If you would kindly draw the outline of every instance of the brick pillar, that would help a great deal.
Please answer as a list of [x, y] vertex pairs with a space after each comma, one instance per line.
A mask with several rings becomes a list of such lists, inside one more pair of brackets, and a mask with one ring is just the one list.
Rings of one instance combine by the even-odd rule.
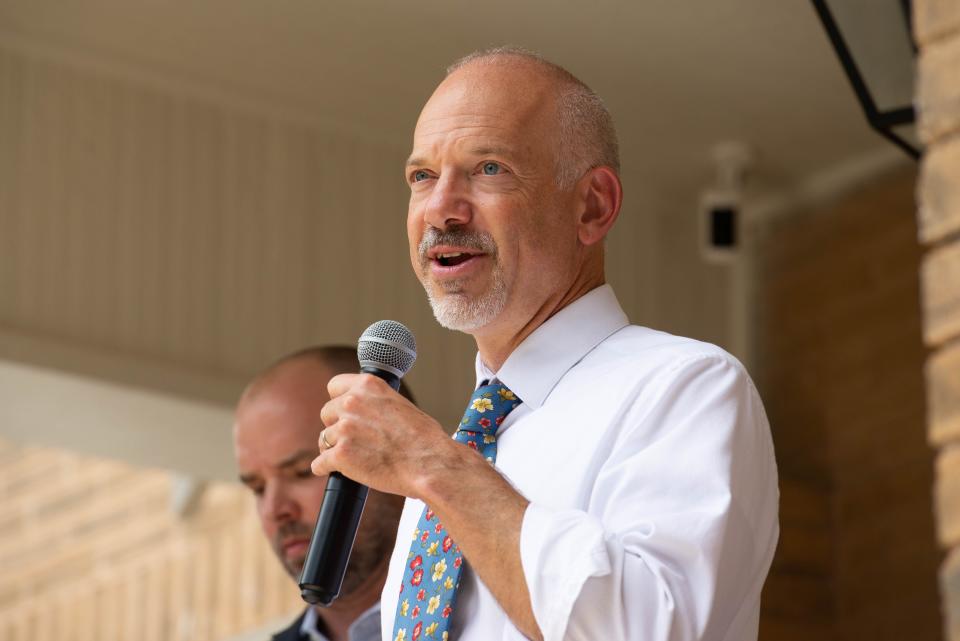
[[937, 450], [934, 504], [939, 542], [948, 553], [940, 572], [942, 607], [946, 639], [960, 641], [960, 0], [914, 0], [915, 34], [920, 48], [916, 100], [919, 116], [920, 135], [927, 145], [918, 186], [918, 223], [920, 239], [926, 250], [921, 278], [925, 341], [932, 350], [926, 368], [929, 440]]

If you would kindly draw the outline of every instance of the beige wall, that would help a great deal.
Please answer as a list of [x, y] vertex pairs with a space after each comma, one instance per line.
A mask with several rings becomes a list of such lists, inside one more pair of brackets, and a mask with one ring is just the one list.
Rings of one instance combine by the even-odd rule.
[[[671, 333], [692, 337], [719, 345], [746, 361], [746, 346], [740, 342], [738, 328], [734, 327], [737, 318], [735, 307], [747, 303], [739, 297], [733, 280], [747, 276], [735, 264], [711, 263], [703, 260], [699, 241], [700, 223], [698, 218], [699, 194], [682, 194], [672, 207], [660, 212], [655, 226], [656, 259], [653, 264], [654, 276], [650, 292], [654, 300], [648, 323]], [[746, 219], [741, 215], [740, 223], [745, 225]]]
[[290, 620], [303, 606], [293, 580], [284, 573], [262, 536], [249, 494], [236, 484], [212, 483], [187, 515], [174, 514], [170, 501], [178, 479], [167, 472], [132, 467], [125, 464], [48, 448], [21, 447], [0, 439], [0, 639], [7, 641], [197, 641], [223, 639], [271, 622]]
[[919, 641], [941, 639], [935, 575], [940, 558], [935, 543], [930, 495], [933, 456], [924, 433], [923, 347], [918, 299], [921, 250], [917, 243], [914, 207], [915, 172], [905, 171], [888, 175], [834, 203], [765, 224], [758, 240], [756, 302], [756, 380], [768, 410], [777, 453], [781, 487], [781, 539], [764, 595], [760, 639], [777, 641], [809, 639]]

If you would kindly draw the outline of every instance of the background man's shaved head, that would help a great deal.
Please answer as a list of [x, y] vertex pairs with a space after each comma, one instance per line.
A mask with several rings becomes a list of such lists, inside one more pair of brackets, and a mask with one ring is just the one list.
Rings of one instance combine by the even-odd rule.
[[447, 77], [468, 66], [496, 64], [508, 66], [532, 65], [552, 79], [557, 87], [556, 108], [559, 136], [557, 166], [557, 184], [563, 188], [571, 187], [589, 168], [607, 166], [620, 173], [619, 147], [612, 118], [599, 96], [585, 84], [564, 68], [531, 51], [517, 47], [506, 46], [476, 51], [456, 61], [447, 68]]
[[[255, 397], [263, 390], [267, 388], [283, 373], [293, 366], [312, 364], [326, 371], [329, 376], [345, 373], [355, 373], [359, 371], [359, 366], [357, 358], [356, 347], [343, 345], [331, 345], [327, 346], [313, 346], [302, 349], [282, 357], [268, 366], [251, 380], [241, 395], [240, 400], [241, 404]], [[400, 393], [409, 400], [414, 401], [413, 397], [409, 389], [401, 382]]]

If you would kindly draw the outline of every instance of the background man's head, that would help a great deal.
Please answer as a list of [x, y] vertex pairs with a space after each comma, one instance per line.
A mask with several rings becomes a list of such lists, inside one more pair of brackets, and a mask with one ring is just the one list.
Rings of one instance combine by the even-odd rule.
[[[234, 429], [235, 452], [241, 481], [254, 493], [261, 525], [275, 552], [289, 574], [296, 579], [301, 571], [323, 497], [327, 479], [311, 474], [310, 462], [317, 456], [319, 435], [323, 427], [320, 417], [321, 408], [329, 399], [326, 388], [329, 379], [336, 374], [357, 372], [358, 364], [354, 347], [310, 347], [286, 356], [267, 368], [250, 383], [241, 396], [236, 411]], [[383, 564], [387, 562], [396, 537], [396, 528], [402, 506], [402, 498], [371, 490], [342, 588], [343, 596], [349, 595]], [[408, 389], [401, 387], [401, 393], [410, 398]]]
[[474, 53], [454, 63], [421, 112], [407, 169], [411, 193], [408, 220], [411, 259], [441, 325], [477, 334], [496, 322], [518, 322], [580, 282], [603, 283], [602, 239], [619, 210], [620, 197], [618, 148], [611, 117], [595, 93], [564, 69], [524, 50], [505, 48]]

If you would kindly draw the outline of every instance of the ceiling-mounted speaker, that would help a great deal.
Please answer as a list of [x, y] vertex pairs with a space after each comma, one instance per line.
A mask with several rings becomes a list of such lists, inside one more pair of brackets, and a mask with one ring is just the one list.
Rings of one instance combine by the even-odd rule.
[[704, 190], [701, 195], [698, 211], [701, 254], [706, 261], [716, 263], [724, 263], [733, 261], [738, 254], [741, 243], [742, 229], [742, 198], [743, 184], [747, 170], [752, 160], [752, 155], [745, 144], [737, 142], [730, 142], [716, 146], [712, 153], [716, 174], [714, 185]]

